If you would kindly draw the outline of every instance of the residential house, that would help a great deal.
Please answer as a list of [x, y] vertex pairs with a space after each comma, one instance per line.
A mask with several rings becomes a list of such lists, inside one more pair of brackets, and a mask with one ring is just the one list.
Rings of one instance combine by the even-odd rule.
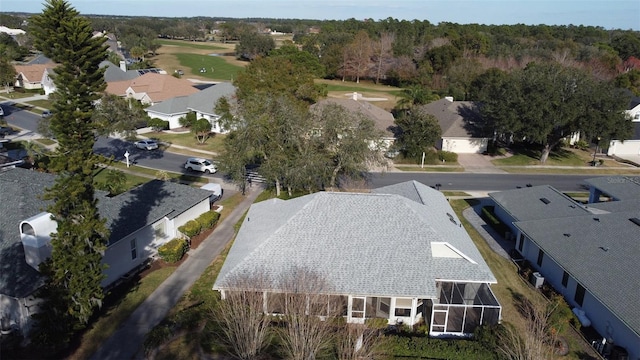
[[179, 119], [183, 117], [190, 112], [195, 112], [198, 119], [203, 118], [207, 119], [212, 125], [212, 131], [216, 133], [227, 133], [230, 129], [225, 129], [219, 122], [220, 116], [215, 111], [215, 106], [219, 99], [225, 97], [230, 99], [235, 95], [236, 89], [231, 83], [220, 83], [209, 87], [191, 95], [174, 97], [163, 101], [145, 109], [150, 118], [158, 118], [169, 122], [169, 128], [173, 129], [181, 127]]
[[19, 35], [23, 35], [27, 33], [25, 31], [21, 29], [17, 29], [9, 28], [5, 26], [0, 26], [0, 33], [4, 33], [9, 35], [13, 37]]
[[[0, 320], [4, 331], [17, 330], [27, 335], [32, 325], [30, 315], [38, 311], [38, 300], [33, 294], [43, 283], [43, 279], [37, 269], [40, 262], [47, 258], [51, 251], [49, 234], [55, 231], [57, 226], [46, 211], [49, 202], [41, 199], [45, 189], [54, 185], [55, 175], [19, 168], [0, 170]], [[106, 225], [110, 232], [107, 249], [102, 262], [108, 265], [102, 285], [107, 288], [147, 262], [149, 258], [156, 255], [158, 246], [179, 235], [177, 228], [210, 209], [210, 192], [175, 183], [153, 180], [114, 197], [108, 197], [106, 192], [96, 191], [99, 214], [106, 219]]]
[[640, 165], [640, 97], [636, 96], [632, 98], [626, 111], [627, 116], [633, 124], [633, 133], [631, 138], [623, 140], [611, 140], [607, 151], [607, 155], [614, 156], [625, 159], [634, 163]]
[[150, 70], [140, 76], [130, 80], [108, 82], [106, 92], [112, 94], [128, 98], [132, 98], [139, 101], [143, 104], [153, 105], [174, 97], [191, 95], [199, 91], [191, 81], [181, 79], [168, 75], [159, 73], [159, 71]]
[[42, 80], [47, 69], [51, 69], [55, 67], [55, 63], [49, 63], [45, 64], [17, 65], [14, 66], [17, 75], [15, 80], [14, 87], [19, 87], [28, 90], [42, 89]]
[[451, 97], [444, 98], [419, 107], [420, 109], [436, 118], [440, 126], [442, 134], [436, 146], [440, 150], [458, 153], [482, 153], [486, 151], [490, 139], [490, 135], [484, 127], [484, 123], [479, 113], [478, 104], [470, 101], [456, 101]]
[[225, 296], [225, 292], [244, 290], [236, 279], [257, 274], [266, 279], [251, 285], [251, 291], [263, 292], [263, 307], [265, 312], [275, 314], [287, 311], [277, 306], [277, 299], [286, 289], [281, 285], [291, 280], [292, 274], [308, 271], [321, 280], [323, 287], [309, 290], [327, 296], [327, 303], [341, 303], [340, 314], [350, 323], [361, 323], [370, 318], [386, 318], [388, 323], [413, 325], [424, 320], [429, 327], [430, 336], [470, 336], [478, 325], [499, 323], [502, 310], [490, 287], [496, 280], [443, 194], [418, 182], [411, 181], [376, 189], [371, 193], [346, 193], [320, 192], [289, 200], [272, 199], [254, 204], [248, 212], [213, 287]]
[[[640, 177], [615, 177], [590, 178], [587, 183], [590, 187], [590, 203], [583, 205], [560, 195], [558, 191], [549, 186], [525, 188], [489, 194], [496, 204], [496, 214], [502, 221], [511, 225], [516, 235], [516, 249], [538, 272], [540, 276], [566, 299], [584, 326], [592, 326], [606, 342], [604, 353], [608, 353], [618, 346], [618, 353], [627, 353], [630, 359], [640, 359], [640, 268], [636, 265], [640, 253]], [[602, 194], [607, 195], [613, 201], [597, 202]]]
[[341, 106], [350, 112], [363, 115], [373, 121], [377, 130], [381, 131], [384, 134], [382, 139], [386, 148], [389, 148], [395, 140], [395, 135], [393, 131], [395, 124], [395, 120], [393, 114], [367, 101], [363, 100], [361, 95], [354, 92], [350, 98], [326, 98], [319, 101], [315, 104], [311, 105], [311, 111], [315, 111], [315, 109], [321, 109], [329, 104]]

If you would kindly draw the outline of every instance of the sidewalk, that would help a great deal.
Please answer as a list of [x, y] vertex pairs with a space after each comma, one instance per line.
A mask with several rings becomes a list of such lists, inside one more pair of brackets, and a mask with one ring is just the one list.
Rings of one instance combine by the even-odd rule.
[[258, 195], [263, 191], [257, 186], [249, 189], [246, 197], [215, 229], [212, 233], [197, 249], [189, 251], [188, 257], [183, 264], [150, 295], [112, 335], [90, 359], [97, 360], [114, 359], [112, 360], [139, 359], [144, 358], [143, 351], [143, 345], [146, 334], [166, 317], [170, 309], [174, 307], [183, 295], [195, 282], [229, 242], [235, 234], [234, 226], [249, 208]]

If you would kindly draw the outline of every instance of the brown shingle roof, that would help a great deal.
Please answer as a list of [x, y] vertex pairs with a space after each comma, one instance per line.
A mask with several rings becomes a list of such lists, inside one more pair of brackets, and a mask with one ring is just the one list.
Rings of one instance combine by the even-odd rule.
[[147, 73], [132, 80], [111, 82], [107, 84], [106, 92], [120, 96], [124, 96], [129, 88], [137, 94], [145, 94], [155, 103], [171, 98], [179, 96], [186, 96], [200, 91], [192, 85], [194, 84], [187, 80], [175, 78], [174, 76], [152, 73]]
[[23, 81], [29, 83], [40, 83], [42, 79], [44, 73], [46, 69], [54, 68], [57, 64], [51, 63], [47, 64], [43, 64], [21, 65], [15, 65], [14, 67], [18, 75], [22, 75]]

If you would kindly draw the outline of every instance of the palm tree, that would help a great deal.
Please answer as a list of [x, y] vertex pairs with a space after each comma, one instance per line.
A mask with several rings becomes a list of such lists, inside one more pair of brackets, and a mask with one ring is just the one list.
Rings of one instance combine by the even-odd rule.
[[439, 99], [439, 96], [426, 88], [422, 86], [418, 85], [413, 85], [409, 87], [402, 89], [399, 95], [400, 99], [397, 104], [397, 107], [401, 109], [409, 108], [415, 105], [423, 105], [432, 101]]

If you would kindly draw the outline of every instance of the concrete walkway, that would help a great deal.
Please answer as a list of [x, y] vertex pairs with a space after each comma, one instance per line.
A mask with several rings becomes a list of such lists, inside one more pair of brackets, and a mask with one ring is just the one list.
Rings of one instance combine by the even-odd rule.
[[463, 211], [463, 216], [485, 240], [493, 251], [499, 255], [507, 259], [511, 258], [509, 255], [514, 248], [514, 242], [505, 240], [503, 236], [501, 235], [483, 220], [480, 215], [483, 206], [491, 205], [491, 200], [487, 197], [482, 197], [475, 200], [479, 200], [479, 204], [468, 208]]
[[110, 338], [103, 342], [102, 347], [90, 358], [94, 360], [103, 360], [110, 359], [117, 360], [140, 359], [144, 358], [144, 352], [143, 345], [146, 334], [163, 320], [171, 309], [176, 305], [186, 291], [190, 289], [195, 282], [219, 254], [235, 234], [234, 226], [248, 209], [262, 190], [259, 186], [255, 186], [249, 189], [246, 197], [215, 229], [212, 233], [197, 249], [189, 251], [189, 255], [185, 262], [178, 267], [171, 276], [162, 283], [131, 315]]

